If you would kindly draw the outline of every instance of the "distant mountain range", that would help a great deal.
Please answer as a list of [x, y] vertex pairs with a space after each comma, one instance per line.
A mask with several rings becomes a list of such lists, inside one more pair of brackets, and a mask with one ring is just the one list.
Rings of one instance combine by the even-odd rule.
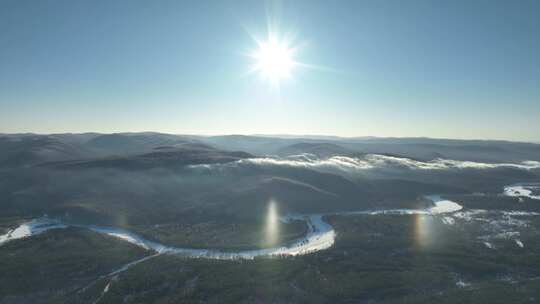
[[[491, 162], [516, 162], [528, 160], [540, 160], [540, 144], [489, 140], [462, 140], [419, 138], [377, 138], [373, 137], [347, 138], [328, 136], [308, 136], [304, 137], [290, 136], [275, 137], [265, 136], [230, 135], [216, 136], [176, 135], [150, 132], [126, 133], [103, 134], [95, 133], [38, 135], [34, 134], [0, 134], [0, 166], [26, 166], [49, 162], [84, 160], [106, 158], [102, 162], [125, 160], [127, 156], [137, 156], [138, 162], [154, 160], [158, 157], [171, 158], [172, 154], [187, 156], [187, 150], [191, 149], [195, 152], [204, 150], [209, 158], [225, 160], [229, 157], [235, 158], [241, 154], [232, 154], [226, 151], [240, 151], [247, 152], [243, 156], [254, 156], [277, 155], [284, 156], [307, 153], [322, 157], [337, 155], [376, 154], [392, 155], [422, 160], [432, 160], [437, 158]], [[169, 147], [169, 151], [156, 151], [156, 148]], [[216, 152], [222, 151], [220, 156]]]

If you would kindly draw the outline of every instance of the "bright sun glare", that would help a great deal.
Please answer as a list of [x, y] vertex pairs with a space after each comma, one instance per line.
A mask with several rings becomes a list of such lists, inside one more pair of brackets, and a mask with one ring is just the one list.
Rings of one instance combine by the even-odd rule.
[[269, 81], [274, 85], [278, 84], [280, 80], [289, 78], [293, 69], [297, 63], [294, 61], [295, 49], [291, 47], [285, 39], [281, 40], [274, 36], [270, 36], [267, 41], [258, 41], [258, 49], [252, 56], [256, 62], [253, 69], [261, 74], [262, 77]]

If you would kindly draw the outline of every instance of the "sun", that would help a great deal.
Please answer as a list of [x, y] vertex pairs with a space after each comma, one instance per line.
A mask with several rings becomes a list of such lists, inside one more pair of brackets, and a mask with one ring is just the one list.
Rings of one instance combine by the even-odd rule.
[[284, 39], [280, 39], [274, 36], [270, 36], [266, 41], [257, 41], [258, 48], [252, 55], [255, 61], [253, 68], [253, 70], [259, 73], [264, 79], [268, 80], [271, 84], [275, 85], [279, 84], [280, 81], [291, 77], [291, 73], [297, 64], [294, 59], [295, 49]]

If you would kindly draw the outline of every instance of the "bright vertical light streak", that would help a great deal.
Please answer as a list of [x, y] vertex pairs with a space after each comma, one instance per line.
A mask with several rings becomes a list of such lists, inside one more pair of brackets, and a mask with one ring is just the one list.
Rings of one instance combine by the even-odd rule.
[[268, 207], [266, 217], [265, 236], [266, 242], [265, 240], [266, 245], [273, 245], [277, 244], [278, 240], [279, 230], [279, 218], [276, 201], [270, 200]]
[[413, 215], [414, 221], [414, 237], [417, 245], [421, 248], [426, 248], [431, 244], [432, 240], [433, 218], [431, 215], [418, 214]]

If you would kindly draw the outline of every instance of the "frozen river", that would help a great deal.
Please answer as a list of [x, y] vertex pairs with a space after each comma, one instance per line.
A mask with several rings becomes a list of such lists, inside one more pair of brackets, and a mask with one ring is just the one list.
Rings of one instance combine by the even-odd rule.
[[0, 236], [0, 246], [9, 241], [33, 236], [51, 229], [62, 229], [70, 226], [84, 228], [122, 240], [151, 251], [161, 254], [172, 254], [192, 258], [225, 259], [251, 259], [261, 256], [291, 256], [307, 254], [329, 248], [334, 244], [336, 235], [332, 226], [323, 220], [323, 216], [330, 215], [365, 214], [369, 215], [386, 214], [440, 214], [458, 211], [463, 208], [457, 203], [442, 198], [438, 195], [425, 196], [433, 202], [433, 207], [425, 209], [402, 209], [370, 210], [366, 211], [300, 215], [301, 214], [292, 214], [279, 218], [283, 223], [292, 220], [300, 220], [305, 222], [308, 228], [305, 236], [290, 243], [279, 247], [231, 252], [218, 250], [185, 248], [170, 246], [146, 239], [132, 232], [118, 228], [89, 225], [82, 225], [70, 224], [46, 217], [41, 217], [25, 223], [5, 234]]

